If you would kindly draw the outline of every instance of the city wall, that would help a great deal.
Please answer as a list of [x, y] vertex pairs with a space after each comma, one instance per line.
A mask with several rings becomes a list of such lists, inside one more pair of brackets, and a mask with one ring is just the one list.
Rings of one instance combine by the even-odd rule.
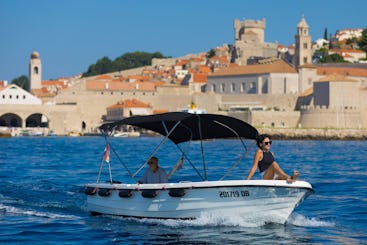
[[356, 129], [367, 128], [361, 117], [361, 110], [354, 108], [333, 108], [321, 107], [317, 106], [315, 107], [309, 106], [307, 107], [302, 107], [300, 119], [300, 123], [299, 127], [306, 128], [352, 128]]

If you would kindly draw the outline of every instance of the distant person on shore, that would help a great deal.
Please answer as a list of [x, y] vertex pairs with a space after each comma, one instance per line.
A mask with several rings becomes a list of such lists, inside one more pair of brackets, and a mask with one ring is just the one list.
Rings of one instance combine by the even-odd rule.
[[261, 175], [264, 180], [270, 180], [274, 179], [279, 180], [287, 180], [288, 182], [292, 182], [296, 180], [299, 175], [299, 171], [294, 171], [293, 177], [288, 175], [280, 168], [277, 162], [274, 161], [274, 154], [270, 151], [270, 147], [272, 143], [270, 136], [266, 134], [258, 135], [257, 142], [257, 146], [260, 148], [256, 152], [254, 156], [253, 165], [248, 174], [247, 180], [250, 180], [253, 176], [258, 167]]
[[139, 184], [143, 184], [160, 183], [166, 183], [168, 182], [168, 178], [166, 173], [164, 169], [158, 166], [158, 158], [156, 157], [152, 157], [148, 162], [149, 166], [142, 178], [138, 181]]

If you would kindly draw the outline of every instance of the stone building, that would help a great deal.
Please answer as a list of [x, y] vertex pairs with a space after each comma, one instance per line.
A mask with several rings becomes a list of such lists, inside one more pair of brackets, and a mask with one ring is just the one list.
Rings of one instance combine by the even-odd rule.
[[121, 120], [128, 117], [132, 116], [141, 115], [147, 115], [152, 114], [152, 110], [150, 105], [141, 101], [134, 99], [129, 99], [131, 100], [126, 100], [117, 102], [117, 103], [106, 108], [107, 112], [106, 120], [109, 121]]
[[234, 42], [235, 50], [235, 62], [240, 65], [247, 65], [250, 58], [253, 57], [277, 57], [277, 44], [273, 43], [267, 43], [264, 41], [265, 37], [264, 33], [266, 25], [266, 20], [265, 18], [261, 20], [247, 20], [241, 21], [236, 18], [234, 22], [235, 36], [235, 44]]
[[228, 111], [229, 115], [239, 118], [257, 126], [296, 127], [299, 117], [299, 112], [294, 112], [294, 107], [299, 91], [299, 80], [297, 70], [286, 62], [280, 59], [273, 59], [263, 64], [224, 68], [209, 74], [206, 88], [208, 93], [213, 93], [221, 95], [220, 101], [218, 105], [220, 111]]
[[41, 88], [42, 78], [42, 65], [39, 53], [35, 51], [33, 51], [30, 57], [29, 70], [30, 92], [31, 91], [34, 89], [39, 89]]
[[297, 67], [304, 65], [312, 62], [312, 57], [313, 53], [312, 46], [311, 37], [309, 31], [309, 27], [304, 17], [303, 16], [301, 20], [297, 26], [297, 33], [295, 36], [295, 53], [294, 58], [292, 63]]
[[262, 64], [243, 66], [224, 68], [209, 74], [206, 89], [207, 92], [211, 92], [223, 94], [287, 94], [291, 93], [296, 94], [299, 92], [298, 79], [298, 73], [294, 68], [284, 61], [280, 59], [269, 60], [269, 63]]
[[302, 106], [301, 109], [300, 126], [307, 128], [359, 128], [366, 127], [367, 123], [365, 119], [365, 112], [367, 108], [363, 102], [367, 95], [366, 87], [358, 81], [338, 74], [332, 74], [313, 83], [313, 96], [310, 105]]
[[13, 127], [27, 127], [33, 125], [35, 121], [37, 125], [43, 124], [47, 127], [47, 119], [39, 113], [27, 113], [24, 117], [24, 121], [19, 115], [14, 113], [14, 108], [19, 107], [24, 108], [25, 112], [31, 108], [38, 107], [42, 105], [42, 101], [38, 98], [14, 84], [10, 84], [0, 89], [0, 104], [3, 111], [0, 120], [0, 127], [8, 126]]

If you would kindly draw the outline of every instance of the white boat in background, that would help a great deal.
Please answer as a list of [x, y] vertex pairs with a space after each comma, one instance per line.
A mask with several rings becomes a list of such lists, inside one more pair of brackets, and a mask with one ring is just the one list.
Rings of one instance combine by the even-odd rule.
[[[181, 112], [172, 112], [156, 115], [131, 117], [112, 123], [102, 125], [100, 129], [105, 132], [112, 131], [115, 127], [126, 124], [152, 131], [165, 136], [150, 156], [154, 155], [166, 140], [171, 140], [177, 147], [182, 154], [181, 159], [188, 162], [201, 178], [201, 181], [189, 182], [181, 182], [154, 184], [137, 184], [135, 177], [145, 166], [146, 162], [138, 168], [134, 174], [123, 164], [132, 179], [132, 183], [120, 183], [113, 180], [108, 157], [108, 161], [110, 181], [106, 183], [99, 182], [103, 164], [101, 164], [97, 181], [86, 185], [86, 189], [88, 210], [94, 214], [105, 214], [149, 218], [194, 219], [206, 214], [219, 215], [226, 217], [240, 217], [249, 221], [260, 221], [284, 224], [295, 208], [308, 196], [313, 193], [311, 184], [304, 181], [297, 181], [290, 183], [279, 180], [223, 180], [237, 165], [243, 157], [230, 166], [228, 171], [219, 179], [215, 181], [207, 181], [206, 165], [212, 165], [216, 162], [207, 163], [203, 160], [202, 173], [199, 172], [188, 156], [189, 147], [184, 149], [180, 146], [187, 143], [190, 147], [190, 141], [202, 141], [223, 138], [239, 138], [239, 144], [244, 146], [244, 153], [246, 149], [244, 139], [256, 139], [258, 131], [250, 125], [240, 120], [228, 116], [209, 114], [193, 114]], [[204, 154], [203, 144], [193, 144], [194, 147], [201, 147], [202, 159], [205, 159]], [[110, 147], [107, 140], [106, 151]]]
[[77, 137], [81, 136], [81, 133], [76, 131], [70, 131], [68, 134], [68, 136], [73, 137]]
[[205, 114], [208, 112], [204, 109], [197, 108], [196, 104], [195, 103], [191, 103], [189, 108], [187, 108], [180, 111], [193, 114]]
[[122, 131], [118, 131], [112, 134], [113, 137], [140, 137], [140, 132], [134, 131], [128, 132]]
[[114, 137], [128, 137], [128, 132], [123, 132], [119, 131], [114, 133], [111, 135]]

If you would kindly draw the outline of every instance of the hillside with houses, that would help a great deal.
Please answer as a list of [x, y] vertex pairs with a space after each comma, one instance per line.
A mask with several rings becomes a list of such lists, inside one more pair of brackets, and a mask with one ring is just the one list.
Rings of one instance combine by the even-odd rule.
[[[4, 81], [0, 82], [0, 126], [16, 133], [27, 128], [35, 128], [46, 135], [51, 131], [61, 135], [76, 132], [87, 134], [96, 132], [99, 125], [106, 121], [117, 120], [131, 116], [186, 110], [193, 105], [210, 113], [231, 115], [262, 129], [340, 129], [361, 130], [367, 128], [367, 73], [366, 54], [356, 43], [365, 31], [361, 29], [339, 30], [333, 38], [312, 40], [306, 18], [301, 18], [300, 22], [295, 24], [295, 44], [289, 46], [265, 42], [264, 37], [266, 26], [266, 19], [256, 20], [234, 21], [235, 39], [234, 44], [225, 44], [204, 53], [194, 54], [176, 58], [152, 58], [151, 65], [92, 76], [77, 76], [43, 81], [41, 55], [35, 51], [30, 56], [30, 93], [18, 86]], [[331, 63], [320, 63], [320, 59], [339, 57], [347, 62]]]

